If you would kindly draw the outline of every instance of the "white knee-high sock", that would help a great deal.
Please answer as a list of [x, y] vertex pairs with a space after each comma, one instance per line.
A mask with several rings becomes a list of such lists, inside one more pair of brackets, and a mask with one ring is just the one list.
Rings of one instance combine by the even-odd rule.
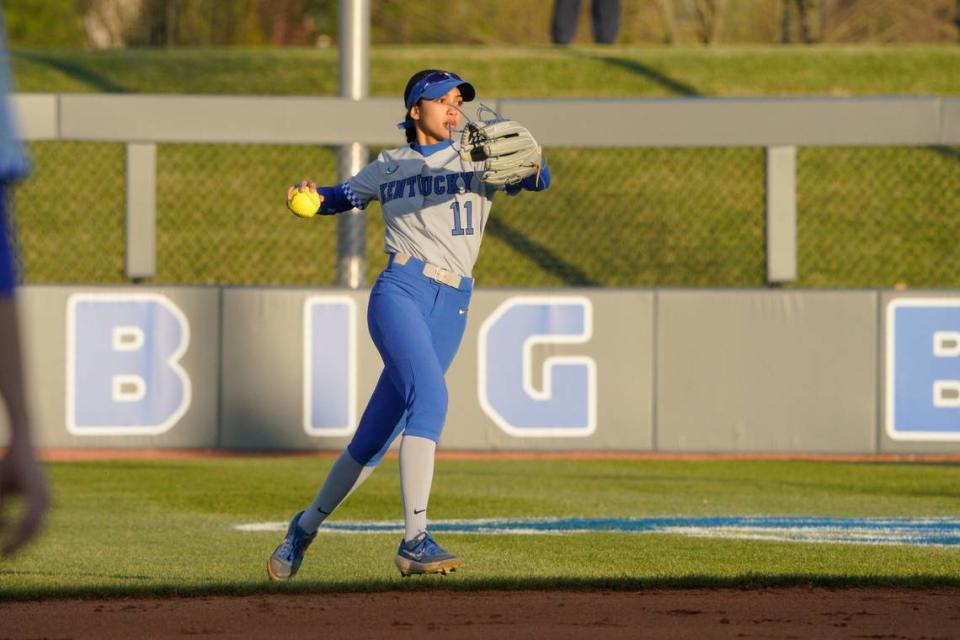
[[400, 477], [405, 526], [405, 540], [411, 540], [427, 529], [427, 508], [432, 482], [436, 443], [427, 438], [416, 436], [404, 436], [401, 441], [399, 455]]
[[305, 510], [298, 523], [301, 529], [309, 533], [314, 532], [325, 519], [359, 486], [372, 474], [376, 467], [362, 465], [354, 460], [347, 450], [344, 450], [331, 469], [324, 483], [311, 504]]

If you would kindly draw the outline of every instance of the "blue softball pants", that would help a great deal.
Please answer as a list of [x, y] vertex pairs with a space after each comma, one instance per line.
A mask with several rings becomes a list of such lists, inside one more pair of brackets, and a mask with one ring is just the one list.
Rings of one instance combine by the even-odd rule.
[[367, 316], [369, 332], [384, 362], [384, 369], [360, 421], [356, 433], [346, 449], [355, 461], [366, 466], [377, 465], [399, 433], [428, 438], [438, 443], [446, 417], [448, 397], [444, 376], [458, 349], [464, 332], [473, 283], [471, 278], [462, 278], [459, 289], [438, 282], [422, 273], [424, 262], [414, 257], [404, 264], [395, 263], [391, 254], [390, 262], [371, 290]]

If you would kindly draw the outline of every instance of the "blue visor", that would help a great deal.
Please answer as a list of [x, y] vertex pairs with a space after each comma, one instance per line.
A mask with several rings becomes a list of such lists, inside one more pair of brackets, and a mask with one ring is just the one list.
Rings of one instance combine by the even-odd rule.
[[459, 87], [464, 101], [472, 101], [476, 95], [476, 91], [472, 84], [465, 81], [457, 75], [449, 72], [434, 72], [420, 79], [413, 87], [406, 102], [406, 106], [408, 110], [422, 98], [435, 99], [442, 97], [455, 87]]

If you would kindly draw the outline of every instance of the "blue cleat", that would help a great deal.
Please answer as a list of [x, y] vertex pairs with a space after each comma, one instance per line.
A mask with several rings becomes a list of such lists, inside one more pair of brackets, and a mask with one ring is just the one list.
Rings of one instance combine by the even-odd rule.
[[267, 566], [267, 573], [272, 580], [278, 581], [289, 580], [298, 572], [303, 560], [304, 553], [316, 536], [316, 532], [309, 534], [299, 528], [298, 524], [303, 512], [301, 511], [294, 516], [289, 525], [286, 536], [269, 558]]
[[462, 566], [462, 561], [456, 556], [447, 552], [441, 547], [436, 542], [428, 532], [423, 532], [411, 541], [401, 541], [395, 560], [396, 565], [404, 577], [414, 574], [446, 574], [454, 571]]

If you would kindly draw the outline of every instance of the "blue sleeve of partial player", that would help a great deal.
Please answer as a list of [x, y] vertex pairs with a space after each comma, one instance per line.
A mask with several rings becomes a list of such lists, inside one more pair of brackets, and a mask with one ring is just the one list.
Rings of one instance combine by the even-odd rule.
[[551, 177], [548, 165], [545, 156], [542, 165], [538, 174], [535, 174], [524, 179], [520, 183], [507, 187], [506, 191], [508, 195], [515, 196], [524, 190], [531, 191], [543, 191], [550, 187]]
[[319, 187], [318, 192], [324, 198], [318, 213], [324, 215], [330, 215], [352, 210], [355, 206], [355, 202], [351, 201], [345, 189], [347, 183], [342, 183], [332, 187]]
[[4, 207], [6, 200], [6, 185], [0, 180], [0, 297], [8, 297], [13, 294], [16, 284], [16, 271], [14, 262], [13, 247], [11, 246]]

